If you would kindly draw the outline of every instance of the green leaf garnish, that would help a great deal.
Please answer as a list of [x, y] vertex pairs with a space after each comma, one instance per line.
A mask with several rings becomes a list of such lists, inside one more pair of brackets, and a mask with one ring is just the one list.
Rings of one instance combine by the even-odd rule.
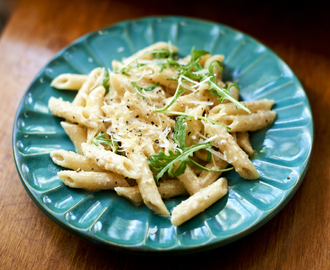
[[109, 73], [105, 68], [104, 71], [104, 76], [102, 84], [106, 91], [105, 90], [105, 95], [109, 93], [109, 89], [110, 87], [109, 83], [110, 77]]
[[[199, 168], [208, 171], [220, 172], [225, 171], [232, 169], [216, 170], [209, 169], [199, 164], [193, 160], [191, 158], [195, 152], [204, 149], [208, 149], [214, 146], [212, 142], [197, 143], [188, 147], [187, 147], [185, 142], [187, 129], [187, 125], [184, 120], [190, 120], [187, 115], [182, 115], [177, 118], [174, 128], [173, 135], [173, 140], [178, 146], [180, 150], [173, 151], [169, 150], [169, 155], [167, 155], [161, 151], [157, 154], [153, 155], [148, 159], [151, 170], [158, 173], [154, 176], [157, 186], [159, 186], [159, 179], [167, 172], [171, 177], [178, 176], [182, 175], [185, 171], [187, 165], [194, 165]], [[180, 162], [180, 164], [173, 173], [175, 162]]]
[[152, 110], [155, 112], [163, 112], [173, 104], [174, 104], [177, 99], [184, 93], [188, 90], [186, 89], [181, 89], [181, 86], [182, 76], [180, 76], [178, 81], [178, 85], [175, 93], [170, 103], [169, 103], [164, 107], [160, 109], [158, 109]]
[[152, 53], [153, 57], [156, 59], [163, 59], [169, 57], [170, 53], [170, 51], [166, 49], [162, 48], [164, 49], [161, 49], [156, 52]]
[[101, 145], [100, 144], [108, 146], [110, 146], [112, 151], [117, 154], [118, 154], [118, 151], [119, 145], [117, 141], [110, 139], [106, 139], [106, 134], [104, 132], [100, 132], [99, 134], [92, 139], [92, 143], [97, 146]]
[[185, 119], [190, 121], [190, 118], [187, 116], [183, 115], [176, 118], [176, 120], [174, 128], [173, 139], [175, 143], [180, 147], [178, 148], [185, 149], [186, 147], [185, 141], [186, 139], [186, 127], [187, 125], [185, 121], [183, 120]]
[[144, 96], [142, 92], [142, 90], [147, 91], [151, 91], [158, 87], [159, 85], [159, 83], [151, 85], [144, 87], [142, 87], [138, 86], [136, 82], [131, 82], [132, 86], [137, 90], [145, 101], [147, 100]]
[[[169, 150], [169, 155], [164, 154], [161, 150], [158, 154], [152, 155], [149, 159], [149, 163], [151, 171], [157, 172], [154, 178], [158, 187], [159, 185], [159, 180], [164, 174], [166, 171], [171, 177], [183, 175], [187, 165], [191, 165], [191, 159], [188, 157], [192, 157], [194, 152], [199, 150], [208, 148], [212, 147], [212, 142], [207, 143], [196, 144], [186, 148], [186, 149], [181, 152], [177, 149], [175, 153]], [[177, 169], [173, 173], [174, 167], [174, 163], [181, 162]]]
[[[174, 65], [172, 59], [172, 65], [179, 71], [178, 86], [176, 92], [169, 104], [161, 109], [154, 110], [154, 112], [163, 112], [173, 104], [177, 101], [176, 100], [188, 89], [181, 89], [181, 86], [184, 79], [188, 81], [193, 84], [198, 84], [198, 81], [208, 81], [209, 86], [209, 90], [211, 94], [217, 96], [219, 101], [221, 102], [225, 99], [229, 100], [235, 104], [236, 108], [240, 108], [250, 113], [251, 113], [249, 109], [245, 106], [240, 103], [232, 97], [229, 91], [231, 87], [235, 87], [240, 88], [235, 84], [227, 85], [224, 87], [219, 87], [216, 81], [216, 77], [213, 71], [213, 67], [218, 67], [221, 73], [223, 66], [221, 62], [217, 60], [212, 61], [208, 69], [208, 73], [200, 64], [199, 61], [203, 55], [209, 54], [209, 52], [202, 50], [194, 50], [194, 47], [191, 52], [191, 58], [188, 64], [183, 66], [179, 65]], [[164, 63], [161, 68], [165, 67]]]
[[245, 105], [240, 103], [232, 97], [229, 91], [231, 87], [235, 87], [240, 88], [235, 84], [227, 85], [223, 87], [218, 86], [215, 75], [213, 71], [213, 67], [218, 67], [221, 72], [223, 68], [222, 64], [219, 60], [212, 61], [208, 69], [204, 69], [202, 65], [199, 62], [203, 55], [209, 54], [209, 52], [202, 50], [196, 50], [192, 48], [190, 56], [191, 56], [190, 62], [183, 66], [173, 59], [173, 54], [172, 45], [169, 41], [169, 49], [157, 49], [145, 52], [137, 56], [115, 72], [129, 76], [125, 69], [129, 69], [132, 62], [136, 61], [138, 68], [141, 64], [137, 63], [137, 59], [147, 54], [152, 54], [155, 59], [166, 59], [161, 65], [160, 73], [166, 68], [173, 67], [179, 72], [179, 78], [171, 78], [168, 80], [178, 80], [178, 86], [174, 95], [170, 103], [163, 108], [154, 110], [154, 112], [163, 112], [177, 101], [179, 97], [187, 91], [182, 85], [186, 80], [195, 85], [203, 81], [208, 81], [209, 87], [210, 94], [217, 96], [219, 101], [222, 102], [226, 99], [234, 103], [236, 107], [244, 110], [249, 113], [251, 113], [249, 109]]
[[194, 50], [194, 46], [191, 51], [191, 62], [193, 62], [198, 59], [200, 60], [200, 58], [204, 55], [210, 54], [210, 53], [204, 50]]
[[208, 68], [210, 77], [211, 77], [211, 81], [214, 81], [216, 84], [216, 77], [213, 71], [214, 66], [215, 67], [219, 67], [218, 68], [221, 73], [223, 69], [223, 66], [221, 62], [217, 60], [215, 60], [211, 62]]

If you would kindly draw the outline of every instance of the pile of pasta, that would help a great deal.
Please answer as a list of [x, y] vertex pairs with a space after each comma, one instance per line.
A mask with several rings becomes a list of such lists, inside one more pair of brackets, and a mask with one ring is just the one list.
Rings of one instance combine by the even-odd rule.
[[[192, 158], [195, 162], [202, 164], [209, 170], [203, 170], [194, 166], [187, 165], [183, 174], [173, 177], [167, 172], [160, 178], [158, 186], [154, 178], [155, 173], [150, 169], [149, 158], [161, 151], [166, 154], [178, 151], [178, 146], [173, 139], [173, 132], [178, 115], [154, 111], [171, 103], [178, 87], [178, 71], [173, 67], [162, 68], [154, 54], [148, 52], [160, 49], [179, 51], [176, 47], [164, 42], [158, 42], [121, 61], [113, 61], [112, 66], [113, 70], [117, 70], [124, 66], [128, 67], [125, 72], [113, 72], [105, 68], [96, 68], [87, 75], [71, 74], [62, 74], [54, 79], [50, 85], [58, 89], [77, 90], [77, 94], [72, 102], [64, 101], [60, 98], [50, 97], [48, 106], [52, 114], [66, 120], [60, 123], [76, 148], [76, 152], [57, 150], [50, 153], [53, 162], [68, 169], [58, 172], [58, 176], [64, 184], [70, 187], [88, 190], [114, 190], [117, 194], [126, 198], [137, 205], [144, 204], [156, 213], [170, 218], [173, 225], [178, 226], [204, 210], [225, 195], [228, 191], [227, 178], [221, 177], [221, 171], [230, 164], [242, 178], [250, 180], [258, 179], [259, 175], [249, 158], [254, 152], [249, 141], [248, 132], [264, 128], [274, 121], [276, 114], [272, 109], [273, 100], [248, 101], [244, 103], [251, 113], [236, 108], [235, 104], [225, 99], [221, 101], [218, 97], [210, 93], [208, 81], [193, 84], [185, 81], [186, 90], [167, 110], [196, 116], [185, 121], [186, 134], [185, 143], [188, 147], [196, 143], [208, 141], [213, 143], [212, 148], [195, 152]], [[170, 214], [163, 201], [172, 197], [186, 194], [191, 195], [175, 207]], [[200, 57], [199, 64], [207, 69], [214, 59], [222, 63], [224, 56], [207, 54]], [[213, 70], [219, 86], [224, 87], [221, 70], [215, 66]], [[239, 94], [236, 87], [229, 87], [231, 96], [238, 101]], [[176, 61], [182, 65], [187, 64], [190, 60], [190, 56]], [[197, 117], [204, 116], [223, 125], [218, 125]], [[155, 89], [145, 92], [145, 88], [153, 84]], [[174, 164], [174, 170], [179, 167], [180, 161]], [[138, 92], [132, 81], [141, 88]], [[104, 83], [107, 76], [108, 76], [107, 88]]]

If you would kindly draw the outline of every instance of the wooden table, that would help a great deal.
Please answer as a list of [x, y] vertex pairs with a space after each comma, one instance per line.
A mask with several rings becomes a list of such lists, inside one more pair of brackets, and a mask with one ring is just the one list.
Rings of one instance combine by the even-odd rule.
[[[293, 8], [287, 6], [285, 0], [263, 6], [263, 2], [239, 1], [232, 4], [205, 0], [189, 2], [168, 0], [159, 4], [145, 0], [136, 1], [132, 0], [95, 1], [81, 0], [66, 1], [20, 0], [17, 5], [0, 39], [0, 84], [1, 98], [0, 112], [1, 118], [0, 143], [0, 269], [213, 269], [330, 269], [330, 169], [330, 151], [328, 135], [330, 137], [330, 47], [329, 22], [327, 8], [316, 2], [309, 6], [302, 4]], [[73, 236], [50, 220], [32, 201], [22, 186], [15, 168], [12, 153], [11, 139], [14, 116], [20, 101], [29, 84], [36, 74], [51, 58], [59, 50], [83, 34], [122, 20], [160, 14], [190, 16], [212, 20], [232, 26], [253, 36], [275, 51], [293, 70], [304, 86], [312, 107], [315, 127], [314, 154], [307, 174], [300, 188], [291, 200], [277, 216], [257, 231], [238, 241], [221, 248], [197, 254], [165, 258], [137, 256], [102, 249]]]

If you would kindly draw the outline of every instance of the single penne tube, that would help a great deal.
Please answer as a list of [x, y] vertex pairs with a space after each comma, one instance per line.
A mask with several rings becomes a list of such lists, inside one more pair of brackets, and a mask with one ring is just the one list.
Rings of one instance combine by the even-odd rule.
[[76, 123], [82, 124], [88, 127], [95, 128], [98, 126], [98, 122], [92, 121], [90, 112], [84, 110], [85, 108], [81, 106], [76, 106], [71, 103], [67, 101], [63, 101], [62, 97], [57, 99], [58, 98], [51, 97], [48, 102], [48, 106], [52, 114], [56, 116], [64, 118], [68, 121]]
[[75, 146], [78, 154], [82, 154], [81, 143], [86, 142], [87, 138], [87, 133], [85, 128], [78, 125], [62, 121], [61, 124], [61, 125], [71, 140]]
[[117, 74], [113, 73], [110, 77], [110, 83], [113, 89], [116, 93], [117, 94], [117, 98], [123, 98], [125, 93], [128, 91], [134, 93], [135, 91], [133, 86], [127, 76], [121, 74]]
[[[185, 188], [190, 195], [192, 195], [199, 191], [201, 187], [200, 186], [200, 181], [198, 177], [193, 170], [188, 164], [185, 171], [185, 172], [177, 177], [182, 183]], [[175, 171], [178, 168], [179, 164], [174, 164]]]
[[[134, 54], [127, 58], [123, 60], [123, 63], [129, 63], [135, 60], [135, 59], [144, 60], [150, 60], [154, 59], [153, 55], [151, 54], [144, 54], [153, 50], [157, 50], [164, 49], [169, 50], [169, 44], [166, 42], [158, 42], [151, 45], [140, 50]], [[175, 54], [178, 50], [178, 48], [176, 46], [172, 45], [173, 54], [174, 52]]]
[[249, 133], [247, 132], [237, 132], [236, 135], [237, 140], [237, 144], [250, 156], [254, 154], [255, 152], [252, 147], [249, 138]]
[[77, 74], [73, 74], [65, 73], [67, 74], [62, 74], [58, 76], [52, 80], [51, 85], [52, 86], [57, 89], [74, 90], [79, 90], [85, 82], [86, 81], [88, 76], [86, 75]]
[[273, 123], [275, 119], [276, 115], [276, 111], [259, 111], [248, 115], [226, 115], [210, 116], [210, 118], [229, 127], [231, 132], [236, 132], [255, 131], [266, 127]]
[[102, 86], [98, 86], [98, 87], [91, 91], [86, 100], [86, 107], [90, 107], [89, 108], [91, 112], [92, 113], [96, 115], [102, 116], [104, 115], [102, 109], [103, 104], [103, 100], [105, 93], [105, 88]]
[[183, 185], [180, 181], [176, 180], [166, 180], [161, 182], [159, 187], [158, 188], [160, 194], [163, 199], [169, 199], [176, 196], [182, 195], [186, 195], [188, 194]]
[[118, 187], [114, 188], [114, 189], [118, 195], [123, 197], [127, 199], [133, 203], [133, 204], [138, 206], [139, 205], [143, 204], [143, 200], [138, 186], [134, 186], [130, 187]]
[[136, 179], [144, 204], [149, 208], [155, 212], [160, 214], [164, 216], [169, 216], [169, 213], [161, 197], [155, 182], [153, 175], [151, 171], [146, 157], [140, 154], [131, 154], [131, 158], [135, 165], [140, 171], [140, 177]]
[[228, 184], [226, 178], [223, 177], [218, 180], [209, 186], [202, 189], [198, 192], [191, 196], [186, 200], [182, 202], [178, 205], [172, 210], [171, 218], [171, 222], [174, 226], [178, 226], [202, 212], [221, 198], [228, 193]]
[[119, 186], [128, 187], [129, 185], [123, 176], [115, 173], [109, 172], [96, 172], [74, 171], [61, 171], [57, 173], [57, 174], [61, 181], [66, 185], [72, 188], [79, 188], [87, 190], [113, 190], [114, 188]]
[[[177, 180], [166, 180], [162, 182], [161, 182], [159, 188], [158, 186], [158, 190], [163, 200], [164, 199], [169, 199], [176, 196], [182, 195], [186, 195], [188, 194], [181, 182]], [[128, 199], [136, 205], [139, 205], [143, 203], [143, 200], [139, 189], [137, 185], [132, 187], [116, 187], [115, 190], [119, 196], [122, 196]]]
[[103, 98], [104, 98], [105, 93], [105, 89], [103, 86], [99, 86], [94, 89], [91, 92], [88, 96], [86, 100], [86, 106], [83, 111], [88, 110], [90, 114], [92, 119], [94, 119], [94, 121], [99, 123], [97, 127], [98, 128], [90, 128], [90, 126], [87, 130], [87, 142], [91, 143], [92, 139], [101, 131], [105, 131], [105, 127], [103, 123], [98, 121], [104, 116], [104, 114], [102, 108], [104, 104]]
[[74, 170], [93, 171], [102, 172], [106, 171], [105, 169], [100, 167], [95, 163], [91, 160], [84, 156], [71, 151], [64, 150], [60, 149], [62, 150], [56, 150], [51, 152], [50, 155], [52, 159], [53, 162], [58, 165], [66, 168]]
[[[218, 105], [211, 109], [209, 113], [209, 117], [215, 117], [225, 115], [249, 115], [249, 113], [242, 109], [237, 109], [235, 104], [233, 103], [223, 103]], [[262, 110], [262, 111], [266, 111], [270, 110], [274, 103], [274, 100], [262, 99], [264, 100], [252, 101], [240, 102], [244, 107], [244, 103], [245, 104], [247, 108], [252, 112], [250, 113], [255, 113]]]
[[259, 175], [256, 169], [252, 163], [249, 159], [247, 155], [237, 144], [231, 135], [228, 133], [226, 128], [208, 123], [205, 123], [205, 129], [206, 133], [213, 137], [213, 143], [227, 159], [226, 161], [231, 164], [232, 164], [236, 171], [242, 178], [250, 180], [254, 180], [259, 178]]
[[126, 157], [119, 155], [115, 154], [114, 152], [105, 150], [98, 147], [94, 145], [86, 143], [82, 143], [82, 149], [83, 153], [87, 158], [91, 159], [99, 166], [109, 171], [117, 173], [123, 175], [124, 177], [128, 177], [134, 179], [141, 177], [141, 174], [137, 168], [135, 163]]
[[99, 80], [100, 76], [104, 73], [104, 69], [102, 68], [96, 68], [91, 71], [86, 80], [79, 90], [77, 94], [72, 102], [72, 104], [80, 106], [86, 106], [86, 99], [89, 94], [98, 84], [102, 84], [102, 81]]

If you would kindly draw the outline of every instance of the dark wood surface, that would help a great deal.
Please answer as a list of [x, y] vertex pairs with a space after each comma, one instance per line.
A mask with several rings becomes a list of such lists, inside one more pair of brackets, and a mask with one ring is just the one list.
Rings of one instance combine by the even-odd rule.
[[[0, 37], [0, 114], [1, 118], [0, 143], [0, 269], [260, 269], [330, 269], [330, 149], [329, 145], [330, 127], [330, 26], [328, 14], [329, 8], [317, 2], [296, 5], [283, 1], [274, 1], [266, 5], [261, 1], [241, 1], [230, 3], [215, 3], [218, 1], [177, 1], [169, 0], [165, 2], [140, 0], [141, 1], [128, 0], [98, 1], [78, 0], [68, 1], [20, 0]], [[56, 52], [83, 34], [123, 20], [151, 15], [182, 15], [211, 20], [232, 26], [256, 38], [273, 50], [290, 66], [302, 83], [311, 103], [314, 118], [315, 136], [314, 152], [309, 169], [300, 188], [283, 210], [269, 222], [255, 232], [236, 242], [220, 248], [196, 254], [176, 257], [152, 257], [131, 255], [103, 249], [77, 238], [54, 223], [33, 203], [20, 182], [13, 159], [11, 142], [14, 117], [19, 103], [30, 82]]]

